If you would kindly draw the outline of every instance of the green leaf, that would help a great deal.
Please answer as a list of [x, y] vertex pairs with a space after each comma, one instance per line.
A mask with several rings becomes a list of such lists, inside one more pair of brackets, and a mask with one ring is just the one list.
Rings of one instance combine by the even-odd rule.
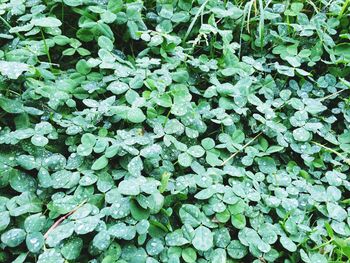
[[155, 144], [148, 146], [142, 149], [141, 148], [140, 155], [146, 158], [152, 158], [157, 157], [160, 153], [161, 155], [162, 150], [161, 146], [158, 145], [158, 144]]
[[188, 153], [194, 157], [198, 158], [202, 157], [205, 153], [205, 151], [201, 146], [197, 145], [196, 146], [192, 146], [187, 150], [187, 154]]
[[55, 249], [48, 249], [43, 252], [43, 253], [39, 255], [37, 263], [64, 263], [64, 260], [60, 253]]
[[293, 241], [289, 238], [285, 236], [281, 236], [280, 239], [280, 241], [283, 247], [289, 251], [291, 252], [295, 252], [297, 249], [297, 247]]
[[[26, 63], [7, 61], [0, 61], [0, 73], [4, 76], [8, 77], [10, 79], [15, 79], [19, 78], [19, 76], [25, 72], [29, 71], [29, 65], [25, 64]], [[3, 106], [6, 100], [10, 101], [12, 101], [2, 97], [0, 99], [0, 106], [5, 110], [7, 109], [3, 107]], [[18, 110], [17, 108], [17, 112], [10, 112], [13, 113], [18, 113], [19, 108]]]
[[141, 175], [141, 171], [143, 170], [143, 164], [142, 159], [138, 156], [136, 156], [130, 161], [127, 167], [130, 174], [136, 177]]
[[146, 248], [148, 255], [155, 256], [160, 254], [164, 249], [164, 245], [162, 240], [158, 238], [153, 238], [149, 240], [146, 245]]
[[192, 226], [193, 227], [197, 227], [201, 222], [201, 213], [198, 207], [195, 206], [190, 204], [185, 204], [180, 208], [179, 213], [181, 220], [184, 224], [188, 224]]
[[70, 228], [66, 230], [70, 231], [69, 232], [69, 234], [72, 229], [79, 235], [83, 235], [92, 232], [97, 226], [100, 221], [99, 216], [89, 216], [84, 218], [76, 220], [75, 225], [76, 226], [69, 225]]
[[346, 59], [350, 59], [350, 44], [348, 43], [341, 43], [337, 45], [334, 48], [334, 54], [338, 56], [342, 56], [346, 58]]
[[74, 260], [78, 258], [80, 256], [83, 245], [83, 241], [81, 238], [77, 237], [73, 237], [73, 238], [68, 239], [64, 244], [61, 250], [61, 252], [64, 258], [68, 260]]
[[130, 205], [130, 211], [133, 218], [138, 221], [149, 218], [150, 213], [151, 212], [147, 209], [142, 208], [135, 200], [131, 200]]
[[179, 134], [183, 133], [184, 129], [183, 124], [179, 121], [176, 119], [172, 119], [168, 121], [167, 122], [164, 128], [165, 133], [170, 134]]
[[98, 44], [100, 47], [109, 51], [112, 51], [114, 46], [112, 40], [111, 40], [108, 38], [104, 36], [100, 36], [98, 39]]
[[145, 121], [146, 117], [142, 111], [141, 109], [137, 108], [130, 108], [127, 114], [127, 118], [130, 122], [137, 123], [143, 123], [141, 122]]
[[119, 95], [125, 93], [129, 88], [128, 84], [127, 84], [123, 82], [118, 81], [114, 81], [108, 85], [107, 90], [109, 90], [114, 94]]
[[[0, 107], [6, 112], [15, 114], [24, 112], [24, 108], [22, 103], [18, 100], [11, 100], [6, 98], [0, 97]], [[2, 70], [1, 72], [1, 62], [0, 64], [0, 72], [4, 75], [5, 75]]]
[[298, 129], [293, 130], [293, 138], [297, 141], [306, 142], [304, 141], [309, 141], [311, 138], [311, 133], [302, 127], [300, 128], [296, 128]]
[[215, 216], [218, 221], [222, 223], [226, 223], [230, 218], [230, 214], [228, 210], [223, 210], [225, 211], [216, 214], [216, 216]]
[[36, 181], [32, 177], [25, 173], [18, 170], [14, 170], [14, 168], [11, 173], [10, 182], [11, 188], [18, 192], [33, 191], [37, 190], [36, 189]]
[[325, 263], [329, 262], [325, 256], [318, 253], [314, 253], [316, 254], [312, 254], [310, 257], [310, 261], [312, 262]]
[[77, 148], [77, 154], [81, 156], [89, 156], [92, 152], [93, 148], [92, 147], [81, 144], [81, 146], [80, 144]]
[[49, 233], [46, 239], [46, 244], [50, 247], [55, 247], [63, 240], [71, 236], [73, 236], [72, 235], [74, 231], [74, 222], [66, 222], [68, 223], [61, 224], [59, 225], [50, 232]]
[[258, 231], [260, 235], [261, 236], [263, 241], [268, 243], [269, 244], [273, 244], [277, 241], [278, 237], [272, 225], [268, 223], [265, 223], [259, 227], [259, 231]]
[[0, 231], [2, 231], [6, 229], [10, 222], [10, 215], [8, 211], [4, 211], [0, 212]]
[[170, 95], [168, 94], [162, 94], [155, 98], [155, 102], [160, 106], [165, 107], [167, 108], [172, 106], [172, 100]]
[[24, 222], [24, 228], [27, 233], [40, 232], [44, 227], [46, 223], [46, 217], [40, 213], [36, 214], [34, 214], [27, 217]]
[[209, 188], [204, 189], [197, 193], [195, 196], [196, 199], [203, 200], [208, 199], [216, 193], [216, 191], [213, 187], [209, 187]]
[[27, 257], [28, 253], [22, 253], [17, 257], [16, 258], [16, 259], [11, 262], [13, 263], [21, 263], [25, 262], [25, 261]]
[[26, 235], [25, 231], [19, 228], [14, 228], [4, 232], [1, 236], [1, 242], [7, 246], [10, 247], [15, 247], [19, 245], [25, 240], [26, 236]]
[[137, 195], [141, 192], [140, 187], [136, 181], [137, 180], [129, 179], [127, 180], [121, 181], [118, 186], [118, 190], [121, 194], [126, 195]]
[[76, 67], [77, 72], [78, 72], [83, 75], [87, 75], [89, 72], [90, 74], [91, 68], [88, 64], [86, 60], [82, 59], [77, 62]]
[[34, 233], [29, 233], [26, 238], [26, 244], [29, 251], [33, 253], [36, 253], [40, 251], [44, 244], [44, 236], [39, 232], [32, 232]]
[[113, 32], [110, 27], [106, 24], [102, 22], [98, 21], [100, 22], [97, 22], [97, 27], [100, 32], [105, 36], [112, 40], [114, 40], [114, 36]]
[[110, 243], [110, 236], [108, 232], [109, 231], [100, 231], [93, 239], [92, 243], [94, 247], [96, 247], [98, 250], [103, 251], [107, 249], [109, 247]]
[[41, 122], [35, 125], [35, 133], [39, 135], [43, 135], [51, 133], [53, 130], [53, 126], [48, 122], [42, 121], [44, 122]]
[[108, 159], [103, 155], [94, 162], [91, 168], [93, 170], [100, 170], [104, 168], [108, 165]]
[[230, 257], [234, 259], [241, 259], [246, 256], [248, 252], [246, 247], [243, 245], [237, 240], [232, 240], [228, 246], [227, 247], [227, 251]]
[[42, 147], [48, 144], [49, 140], [45, 137], [41, 135], [34, 135], [33, 137], [32, 135], [31, 141], [33, 145], [40, 147]]
[[201, 143], [204, 148], [204, 149], [209, 150], [215, 147], [215, 141], [211, 138], [206, 138], [202, 140]]
[[37, 165], [33, 156], [27, 155], [21, 155], [17, 157], [16, 156], [16, 160], [19, 165], [26, 170], [32, 170], [37, 167]]
[[206, 251], [213, 247], [213, 235], [209, 228], [203, 226], [199, 226], [195, 231], [195, 233], [194, 237], [192, 241], [193, 246], [197, 249], [201, 251]]
[[340, 222], [345, 220], [347, 218], [347, 214], [346, 210], [342, 208], [342, 207], [337, 204], [332, 203], [328, 202], [327, 205], [327, 209], [329, 217], [334, 219]]
[[90, 133], [86, 133], [81, 137], [81, 141], [82, 145], [83, 145], [90, 148], [91, 146], [92, 148], [95, 144], [97, 139], [96, 136]]
[[276, 164], [273, 158], [269, 157], [263, 157], [258, 159], [259, 170], [264, 173], [268, 174], [275, 173], [277, 171]]
[[181, 246], [185, 244], [187, 244], [190, 242], [185, 238], [184, 237], [182, 231], [179, 229], [176, 230], [167, 234], [165, 238], [167, 246]]
[[197, 256], [196, 252], [193, 248], [189, 247], [182, 250], [182, 254], [181, 254], [184, 261], [188, 263], [192, 263], [196, 262], [197, 258]]
[[161, 182], [161, 184], [159, 188], [160, 193], [163, 193], [167, 188], [168, 184], [171, 174], [166, 172], [165, 171], [162, 175]]
[[52, 17], [42, 17], [40, 18], [33, 18], [31, 21], [32, 24], [36, 26], [43, 27], [58, 27], [62, 25], [62, 23], [59, 19]]
[[179, 153], [178, 160], [179, 164], [184, 167], [189, 167], [191, 165], [192, 161], [192, 157], [187, 153], [181, 153], [180, 155]]
[[246, 219], [244, 215], [242, 214], [233, 214], [231, 217], [231, 223], [235, 228], [239, 229], [243, 229], [246, 225]]
[[121, 0], [109, 0], [107, 5], [108, 9], [109, 10], [114, 13], [116, 14], [117, 13], [122, 10], [123, 5], [123, 1]]
[[80, 178], [80, 174], [77, 172], [73, 172], [75, 173], [65, 170], [61, 170], [57, 172], [56, 172], [51, 175], [52, 183], [52, 187], [55, 189], [63, 188], [68, 189], [78, 184]]
[[[130, 213], [130, 203], [128, 198], [118, 198], [112, 205], [110, 209], [110, 214], [114, 219], [118, 219], [123, 218], [129, 215]], [[131, 192], [131, 189], [130, 190]]]
[[245, 136], [243, 132], [244, 131], [238, 130], [237, 130], [232, 134], [231, 138], [232, 136], [232, 141], [235, 143], [240, 144], [238, 143], [243, 143], [245, 138]]
[[120, 239], [128, 240], [132, 240], [135, 236], [136, 234], [136, 230], [134, 226], [129, 226], [124, 223], [118, 223], [114, 225], [113, 225], [108, 229], [108, 233], [113, 237]]
[[52, 186], [52, 179], [48, 171], [44, 168], [40, 168], [37, 177], [38, 175], [39, 185], [44, 188], [48, 188]]

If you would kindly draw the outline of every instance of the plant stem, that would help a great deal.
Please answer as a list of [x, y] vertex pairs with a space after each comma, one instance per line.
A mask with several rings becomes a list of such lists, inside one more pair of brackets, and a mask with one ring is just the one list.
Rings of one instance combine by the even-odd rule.
[[338, 19], [341, 19], [343, 15], [346, 10], [347, 7], [350, 2], [350, 0], [346, 0], [343, 5], [341, 10], [338, 16]]
[[328, 95], [324, 97], [319, 99], [320, 102], [325, 100], [342, 92], [348, 89], [343, 89], [341, 90], [340, 90], [334, 93]]
[[52, 62], [49, 51], [46, 41], [42, 28], [40, 29], [41, 31], [41, 33], [44, 44], [45, 50], [48, 60], [50, 64], [50, 68], [52, 66]]
[[190, 25], [183, 39], [183, 42], [185, 42], [193, 27], [199, 16], [203, 11], [206, 5], [209, 1], [210, 0], [206, 0], [200, 7], [197, 12]]
[[345, 156], [335, 150], [332, 149], [324, 145], [314, 141], [311, 142], [331, 152], [335, 154], [341, 158], [342, 158], [344, 162], [350, 165], [350, 159], [345, 157]]
[[[10, 29], [12, 29], [12, 27], [4, 18], [0, 16], [0, 20]], [[26, 39], [20, 34], [21, 33], [16, 32], [15, 34], [22, 40]]]
[[243, 146], [241, 149], [234, 153], [228, 158], [224, 161], [223, 161], [221, 165], [223, 166], [224, 165], [230, 160], [234, 157], [241, 151], [243, 150], [258, 138], [262, 133], [261, 131], [260, 133], [259, 133]]
[[51, 231], [52, 231], [59, 225], [68, 217], [77, 211], [87, 200], [85, 200], [81, 203], [74, 209], [65, 215], [59, 218], [48, 230], [44, 235], [45, 240], [46, 239]]

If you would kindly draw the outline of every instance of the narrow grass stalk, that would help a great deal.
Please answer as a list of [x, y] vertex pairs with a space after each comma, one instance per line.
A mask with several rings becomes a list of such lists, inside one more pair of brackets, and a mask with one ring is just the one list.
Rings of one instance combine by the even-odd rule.
[[[7, 29], [12, 29], [12, 27], [4, 18], [0, 16], [0, 21], [2, 21], [5, 26], [9, 28]], [[20, 34], [21, 33], [16, 32], [15, 34], [22, 40], [26, 39]]]
[[259, 29], [259, 34], [260, 46], [262, 52], [264, 40], [264, 12], [263, 1], [261, 0], [259, 0], [259, 5], [260, 15], [259, 22], [259, 26], [258, 31]]
[[320, 102], [325, 100], [329, 99], [329, 98], [339, 94], [340, 93], [348, 89], [343, 89], [341, 90], [340, 90], [332, 94], [330, 94], [324, 97], [319, 99]]
[[41, 33], [44, 44], [45, 51], [49, 62], [50, 64], [50, 68], [52, 64], [52, 62], [51, 57], [49, 51], [46, 41], [42, 28], [40, 29], [41, 31]]
[[228, 158], [224, 161], [223, 161], [221, 165], [223, 166], [224, 165], [230, 160], [236, 156], [236, 155], [247, 147], [252, 143], [261, 135], [262, 135], [262, 132], [259, 133], [243, 146], [241, 149], [234, 153]]
[[350, 165], [350, 159], [346, 157], [340, 153], [335, 150], [332, 149], [324, 145], [314, 141], [311, 142], [314, 143], [314, 144], [319, 146], [335, 154], [340, 157], [343, 161], [349, 165]]
[[[240, 58], [241, 54], [242, 38], [242, 37], [244, 26], [244, 24], [248, 15], [248, 11], [249, 13], [251, 9], [251, 2], [250, 2], [246, 4], [244, 8], [244, 12], [243, 14], [241, 26], [240, 30], [239, 45], [240, 47], [239, 48], [238, 55]], [[249, 23], [249, 20], [247, 20], [247, 23]], [[249, 33], [249, 29], [248, 27], [248, 31]], [[250, 8], [249, 6], [250, 4]]]
[[50, 233], [51, 232], [57, 227], [67, 218], [78, 210], [81, 206], [85, 204], [87, 200], [85, 200], [81, 203], [74, 209], [65, 215], [59, 218], [47, 231], [44, 235], [45, 240], [46, 239]]
[[350, 2], [350, 0], [346, 0], [343, 5], [341, 10], [338, 16], [338, 19], [341, 19], [346, 10], [346, 9], [348, 6]]
[[248, 7], [247, 18], [247, 29], [248, 33], [250, 33], [249, 24], [250, 19], [250, 15], [253, 4], [255, 1], [256, 0], [251, 0], [248, 4], [247, 2]]
[[200, 15], [201, 15], [204, 10], [204, 9], [206, 5], [209, 1], [210, 0], [206, 0], [200, 7], [197, 12], [190, 25], [183, 39], [183, 41], [184, 43], [192, 30], [199, 16]]

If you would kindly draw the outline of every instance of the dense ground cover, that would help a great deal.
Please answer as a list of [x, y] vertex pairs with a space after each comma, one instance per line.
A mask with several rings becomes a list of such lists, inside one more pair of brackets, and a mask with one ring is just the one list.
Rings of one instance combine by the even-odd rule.
[[2, 0], [0, 6], [1, 23], [0, 80], [0, 262], [37, 262], [41, 263], [84, 262], [120, 263], [187, 262], [304, 262], [308, 263], [347, 262], [350, 257], [350, 184], [349, 180], [350, 124], [349, 74], [350, 52], [349, 14], [350, 0], [271, 1], [255, 0], [246, 1], [186, 0], [173, 1], [71, 0]]

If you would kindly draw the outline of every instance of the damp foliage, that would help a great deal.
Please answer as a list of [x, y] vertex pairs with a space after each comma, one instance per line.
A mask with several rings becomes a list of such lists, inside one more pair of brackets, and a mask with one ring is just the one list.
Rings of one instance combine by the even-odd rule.
[[1, 0], [0, 8], [0, 262], [71, 263], [75, 262], [104, 263], [206, 263], [264, 262], [307, 263], [348, 262], [350, 258], [350, 179], [350, 34], [349, 30], [350, 0], [271, 1], [259, 0], [163, 0], [155, 1], [115, 0]]

